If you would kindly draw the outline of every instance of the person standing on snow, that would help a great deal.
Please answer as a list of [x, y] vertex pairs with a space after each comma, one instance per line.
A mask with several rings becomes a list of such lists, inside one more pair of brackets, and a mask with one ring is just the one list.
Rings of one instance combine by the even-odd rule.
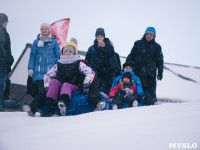
[[128, 56], [126, 60], [126, 62], [130, 63], [135, 67], [134, 70], [135, 74], [140, 78], [142, 86], [144, 91], [145, 97], [145, 105], [153, 105], [157, 103], [156, 90], [156, 76], [158, 80], [162, 80], [163, 76], [163, 54], [161, 48], [161, 47], [155, 40], [156, 35], [156, 31], [154, 27], [148, 27], [146, 30], [144, 35], [141, 40], [139, 40], [135, 42], [130, 54]]
[[113, 62], [117, 62], [115, 60], [115, 52], [113, 47], [109, 39], [105, 37], [105, 33], [103, 28], [97, 28], [96, 31], [95, 35], [96, 39], [94, 40], [94, 44], [91, 46], [89, 48], [86, 55], [86, 58], [85, 58], [90, 67], [97, 73], [97, 78], [98, 76], [101, 91], [107, 94], [108, 95], [111, 88], [112, 83], [116, 75], [115, 72], [116, 72], [116, 68], [118, 68], [118, 64]]
[[11, 71], [11, 67], [14, 61], [14, 59], [11, 53], [11, 48], [10, 37], [6, 29], [8, 22], [8, 18], [6, 14], [2, 13], [0, 13], [0, 111], [4, 111], [3, 104], [3, 93], [5, 89], [6, 85], [6, 82], [7, 76], [10, 72]]
[[38, 86], [39, 91], [44, 90], [44, 81], [43, 83], [44, 74], [45, 74], [56, 64], [59, 59], [61, 54], [60, 49], [60, 47], [57, 40], [56, 41], [56, 36], [52, 35], [51, 36], [51, 31], [50, 24], [46, 23], [43, 23], [40, 28], [41, 32], [42, 33], [38, 34], [37, 38], [33, 43], [31, 50], [30, 55], [28, 66], [28, 75], [32, 77], [33, 77], [33, 83], [36, 83]]

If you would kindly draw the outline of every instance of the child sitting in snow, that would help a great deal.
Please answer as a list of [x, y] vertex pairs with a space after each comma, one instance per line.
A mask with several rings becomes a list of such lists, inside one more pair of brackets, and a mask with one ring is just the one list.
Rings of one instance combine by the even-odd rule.
[[[96, 111], [101, 110], [105, 107], [105, 102], [101, 97], [100, 92], [98, 88], [98, 82], [99, 81], [95, 80], [96, 76], [93, 70], [84, 63], [86, 62], [82, 60], [78, 54], [77, 40], [75, 39], [71, 39], [71, 41], [66, 43], [64, 47], [63, 48], [63, 54], [57, 64], [52, 68], [51, 72], [47, 72], [49, 76], [45, 76], [44, 81], [44, 86], [49, 88], [46, 96], [47, 110], [42, 116], [45, 117], [53, 116], [55, 111], [56, 105], [57, 103], [61, 115], [66, 115], [66, 108], [68, 105], [70, 101], [71, 97], [71, 93], [80, 90], [82, 90], [84, 94], [88, 95], [90, 102], [94, 107]], [[52, 80], [52, 76], [53, 76], [56, 75], [56, 78]]]
[[133, 80], [132, 79], [132, 75], [133, 75], [131, 71], [127, 70], [128, 71], [123, 72], [122, 77], [119, 84], [111, 89], [109, 96], [110, 96], [113, 107], [113, 109], [118, 109], [122, 108], [122, 107], [125, 101], [128, 105], [130, 106], [128, 107], [137, 107], [138, 105], [138, 100], [137, 102], [138, 96], [136, 93], [136, 86]]
[[140, 101], [141, 101], [141, 104], [145, 103], [144, 102], [144, 95], [143, 90], [139, 77], [138, 77], [134, 74], [133, 67], [130, 63], [124, 63], [123, 65], [123, 69], [121, 71], [120, 75], [115, 78], [112, 85], [112, 88], [118, 85], [120, 81], [122, 78], [122, 74], [126, 71], [128, 70], [132, 72], [132, 81], [133, 79], [135, 86], [136, 84], [136, 91]]

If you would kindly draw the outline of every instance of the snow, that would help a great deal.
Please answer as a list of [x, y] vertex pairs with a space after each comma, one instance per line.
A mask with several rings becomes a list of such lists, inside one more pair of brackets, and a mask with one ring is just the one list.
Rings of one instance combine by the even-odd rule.
[[[165, 69], [163, 81], [158, 81], [157, 94], [160, 100], [169, 99], [173, 102], [177, 100], [182, 103], [164, 103], [154, 106], [148, 106], [118, 110], [110, 110], [98, 112], [95, 112], [74, 116], [41, 118], [37, 112], [36, 117], [30, 117], [24, 112], [0, 112], [0, 150], [54, 150], [58, 149], [83, 150], [103, 150], [134, 150], [169, 150], [169, 143], [181, 143], [198, 144], [196, 149], [200, 149], [200, 132], [199, 128], [200, 124], [200, 85], [196, 83], [182, 79]], [[167, 65], [167, 67], [176, 72], [191, 78], [195, 80], [199, 80], [200, 69], [189, 67], [184, 69], [180, 66]]]

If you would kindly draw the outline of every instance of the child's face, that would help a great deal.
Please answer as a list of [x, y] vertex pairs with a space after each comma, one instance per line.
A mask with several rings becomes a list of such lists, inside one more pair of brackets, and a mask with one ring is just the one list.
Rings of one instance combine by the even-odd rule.
[[70, 51], [66, 51], [65, 50], [64, 55], [72, 55], [74, 54]]
[[126, 70], [132, 71], [132, 70], [131, 66], [126, 66], [124, 69], [124, 71], [128, 71]]
[[130, 79], [126, 77], [124, 77], [123, 80], [123, 82], [127, 83], [130, 82]]

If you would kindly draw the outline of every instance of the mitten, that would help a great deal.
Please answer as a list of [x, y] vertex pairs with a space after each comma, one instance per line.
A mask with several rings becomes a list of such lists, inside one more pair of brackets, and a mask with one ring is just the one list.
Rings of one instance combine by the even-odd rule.
[[90, 84], [84, 84], [83, 87], [83, 93], [86, 95], [88, 95], [89, 91]]
[[33, 77], [33, 72], [34, 74], [33, 69], [29, 69], [31, 70], [28, 70], [28, 76]]
[[163, 77], [162, 74], [158, 74], [157, 77], [158, 80], [162, 80]]
[[124, 90], [119, 90], [119, 94], [122, 95], [126, 95], [126, 91]]

